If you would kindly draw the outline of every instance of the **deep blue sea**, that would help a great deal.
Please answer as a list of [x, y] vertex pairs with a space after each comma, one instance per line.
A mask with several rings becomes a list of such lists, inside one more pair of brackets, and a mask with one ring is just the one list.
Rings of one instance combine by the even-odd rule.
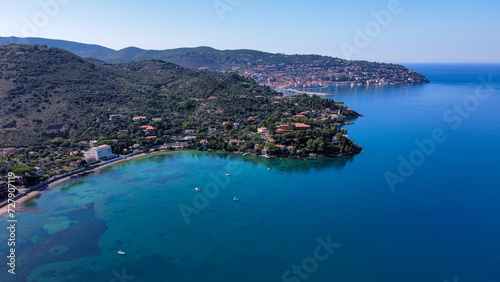
[[[500, 281], [500, 143], [500, 65], [452, 65], [406, 64], [431, 79], [431, 84], [408, 86], [333, 87], [317, 91], [333, 93], [335, 98], [364, 115], [346, 128], [351, 139], [364, 148], [363, 152], [352, 158], [310, 160], [306, 161], [270, 159], [211, 152], [178, 152], [153, 155], [109, 167], [83, 178], [71, 181], [44, 192], [40, 198], [29, 203], [25, 208], [40, 209], [44, 213], [18, 213], [16, 235], [16, 275], [7, 274], [7, 216], [0, 217], [0, 281], [343, 281]], [[118, 250], [126, 251], [126, 256], [117, 255]]]

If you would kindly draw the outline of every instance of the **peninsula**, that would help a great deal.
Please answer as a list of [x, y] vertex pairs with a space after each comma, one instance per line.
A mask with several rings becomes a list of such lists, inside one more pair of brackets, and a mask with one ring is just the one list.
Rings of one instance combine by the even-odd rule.
[[202, 150], [220, 150], [266, 156], [293, 157], [299, 158], [320, 155], [335, 157], [350, 156], [360, 152], [361, 148], [350, 140], [346, 130], [340, 127], [351, 123], [351, 119], [361, 116], [356, 111], [334, 100], [307, 94], [284, 95], [239, 74], [189, 69], [163, 61], [155, 60], [118, 64], [111, 64], [93, 59], [85, 59], [61, 49], [33, 45], [0, 45], [0, 97], [2, 106], [0, 120], [0, 169], [2, 175], [12, 170], [17, 174], [25, 175], [25, 183], [36, 182], [50, 176], [75, 170], [95, 162], [139, 152], [186, 148]]
[[184, 48], [165, 50], [146, 50], [134, 47], [130, 47], [117, 51], [101, 46], [68, 41], [36, 38], [0, 37], [0, 44], [35, 44], [64, 49], [83, 57], [95, 58], [110, 63], [125, 63], [146, 60], [161, 60], [179, 65], [187, 68], [212, 70], [220, 72], [234, 72], [240, 75], [253, 79], [259, 84], [281, 90], [323, 87], [337, 84], [346, 85], [410, 84], [430, 82], [426, 77], [400, 65], [374, 62], [349, 60], [319, 55], [296, 55], [276, 54], [252, 50], [219, 50], [208, 47]]

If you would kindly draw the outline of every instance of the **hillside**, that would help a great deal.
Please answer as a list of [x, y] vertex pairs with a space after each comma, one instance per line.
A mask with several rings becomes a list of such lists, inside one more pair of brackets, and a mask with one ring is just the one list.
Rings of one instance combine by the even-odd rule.
[[[136, 62], [123, 64], [108, 64], [92, 59], [84, 59], [64, 50], [39, 46], [19, 45], [0, 46], [0, 147], [36, 145], [58, 137], [73, 142], [100, 138], [115, 139], [117, 130], [128, 129], [139, 137], [138, 124], [127, 125], [134, 115], [158, 119], [154, 123], [158, 139], [165, 142], [169, 136], [184, 133], [185, 128], [195, 128], [201, 132], [210, 127], [219, 127], [225, 121], [242, 123], [242, 127], [248, 125], [256, 126], [268, 123], [270, 128], [282, 118], [306, 111], [330, 109], [335, 112], [342, 110], [345, 117], [356, 117], [357, 113], [330, 100], [315, 97], [299, 96], [284, 100], [278, 93], [234, 73], [225, 74], [203, 70], [192, 70], [158, 60]], [[109, 115], [124, 115], [125, 121], [121, 123], [109, 122]]]
[[221, 72], [226, 71], [233, 71], [241, 75], [252, 78], [261, 84], [278, 88], [295, 88], [324, 86], [338, 83], [357, 84], [383, 84], [387, 83], [394, 84], [425, 83], [429, 82], [424, 76], [400, 65], [361, 61], [351, 61], [331, 57], [315, 55], [294, 55], [274, 54], [251, 50], [218, 50], [208, 47], [184, 48], [165, 50], [146, 50], [130, 47], [117, 51], [97, 45], [92, 45], [59, 40], [34, 38], [0, 37], [0, 44], [6, 44], [17, 43], [34, 45], [35, 44], [64, 49], [83, 57], [95, 58], [110, 63], [123, 63], [146, 60], [161, 60], [183, 66], [188, 68], [213, 70]]

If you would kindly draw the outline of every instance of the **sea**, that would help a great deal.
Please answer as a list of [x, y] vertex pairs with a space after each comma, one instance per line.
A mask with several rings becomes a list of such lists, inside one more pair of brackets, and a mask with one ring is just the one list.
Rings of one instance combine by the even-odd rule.
[[[17, 212], [14, 236], [6, 215], [0, 218], [0, 281], [291, 281], [500, 281], [500, 64], [404, 64], [410, 68], [425, 75], [432, 83], [415, 85], [337, 86], [311, 90], [334, 95], [327, 98], [342, 102], [364, 115], [345, 128], [351, 139], [364, 148], [362, 153], [353, 157], [337, 159], [319, 158], [315, 160], [269, 159], [218, 152], [181, 151], [156, 154], [117, 164], [42, 192], [41, 196], [20, 207], [41, 212]], [[13, 236], [15, 240], [15, 274], [9, 273], [10, 248], [7, 240]]]

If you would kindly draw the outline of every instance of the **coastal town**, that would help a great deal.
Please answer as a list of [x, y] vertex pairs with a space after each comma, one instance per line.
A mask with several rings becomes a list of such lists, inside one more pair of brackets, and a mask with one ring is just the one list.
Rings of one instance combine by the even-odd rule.
[[[329, 98], [303, 93], [286, 94], [258, 84], [254, 80], [234, 73], [220, 73], [201, 70], [191, 70], [160, 61], [146, 61], [115, 65], [105, 64], [81, 58], [62, 50], [40, 46], [13, 45], [0, 47], [0, 57], [11, 64], [0, 64], [0, 69], [5, 72], [0, 80], [13, 87], [5, 93], [10, 101], [3, 110], [0, 139], [0, 175], [14, 174], [13, 180], [21, 192], [43, 189], [44, 185], [65, 178], [79, 177], [93, 169], [144, 154], [166, 151], [183, 150], [217, 151], [268, 158], [291, 158], [306, 160], [318, 157], [351, 157], [363, 150], [349, 136], [345, 126], [361, 115], [341, 102]], [[50, 73], [43, 71], [47, 63], [60, 66]], [[67, 77], [83, 77], [79, 84]], [[0, 199], [6, 195], [5, 189], [0, 191]]]
[[325, 87], [333, 85], [347, 85], [351, 86], [397, 84], [401, 84], [422, 83], [429, 82], [425, 77], [413, 71], [397, 65], [389, 64], [382, 64], [359, 61], [349, 61], [337, 58], [318, 56], [310, 56], [304, 55], [297, 57], [290, 55], [270, 55], [271, 58], [264, 60], [254, 60], [250, 58], [240, 59], [241, 61], [223, 63], [215, 69], [220, 71], [229, 69], [236, 72], [241, 75], [252, 78], [259, 83], [280, 90], [301, 89]]

